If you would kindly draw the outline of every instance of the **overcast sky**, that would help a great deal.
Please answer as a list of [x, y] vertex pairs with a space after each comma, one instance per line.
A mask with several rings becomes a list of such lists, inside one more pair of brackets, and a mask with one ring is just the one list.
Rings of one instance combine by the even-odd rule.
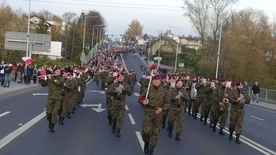
[[[178, 34], [178, 27], [180, 31], [180, 35], [193, 35], [198, 36], [194, 30], [192, 26], [187, 17], [183, 16], [184, 12], [181, 8], [184, 4], [183, 0], [31, 0], [31, 11], [39, 12], [41, 10], [47, 10], [51, 12], [60, 16], [66, 12], [76, 12], [79, 16], [82, 11], [88, 12], [90, 10], [95, 10], [101, 13], [105, 20], [107, 24], [107, 34], [113, 34], [114, 36], [118, 36], [126, 31], [128, 27], [132, 20], [137, 19], [141, 24], [144, 28], [144, 33], [153, 34], [151, 35], [157, 36], [160, 31], [164, 32], [168, 29], [172, 30], [173, 34]], [[263, 10], [270, 18], [270, 20], [274, 20], [274, 16], [276, 15], [276, 9], [275, 11], [276, 4], [276, 0], [240, 0], [240, 2], [232, 7], [236, 10], [242, 9], [250, 7], [254, 9]], [[8, 4], [15, 10], [21, 8], [24, 12], [28, 13], [29, 4], [29, 0], [6, 0], [6, 4]], [[170, 26], [177, 27], [175, 28], [168, 27]]]

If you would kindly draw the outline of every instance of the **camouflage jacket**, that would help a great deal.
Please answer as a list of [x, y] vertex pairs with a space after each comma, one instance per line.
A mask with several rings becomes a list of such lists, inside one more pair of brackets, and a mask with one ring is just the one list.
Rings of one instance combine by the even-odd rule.
[[213, 91], [214, 98], [215, 104], [215, 105], [219, 106], [219, 102], [223, 102], [224, 96], [224, 94], [228, 94], [230, 90], [229, 88], [226, 88], [221, 85], [218, 85]]
[[[229, 94], [228, 98], [230, 103], [231, 103], [231, 108], [237, 109], [241, 109], [244, 108], [244, 104], [250, 104], [250, 98], [247, 92], [246, 94], [246, 91], [241, 91], [237, 89], [233, 89]], [[244, 99], [241, 100], [237, 102], [237, 100], [240, 96], [240, 94], [244, 95]]]
[[[173, 108], [174, 106], [178, 106], [179, 108], [179, 106], [184, 107], [185, 105], [185, 101], [189, 101], [189, 96], [185, 88], [179, 88], [181, 89], [175, 88], [171, 89], [170, 88], [169, 96], [170, 94], [170, 100], [172, 104]], [[177, 96], [180, 91], [182, 93], [182, 97], [181, 95], [180, 99], [176, 99], [176, 95]]]
[[63, 77], [51, 77], [51, 79], [43, 80], [41, 82], [41, 86], [44, 87], [48, 86], [49, 91], [48, 94], [48, 99], [55, 100], [62, 100], [62, 96], [63, 94], [62, 89], [64, 82], [62, 78]]
[[[167, 91], [165, 91], [164, 87], [160, 86], [161, 87], [156, 88], [152, 85], [151, 84], [148, 95], [149, 102], [147, 106], [146, 104], [146, 111], [154, 110], [155, 112], [156, 108], [162, 107], [163, 111], [168, 109], [170, 104], [170, 100], [169, 95]], [[147, 90], [145, 90], [140, 96], [145, 98], [146, 96]]]
[[114, 100], [121, 100], [121, 101], [125, 100], [125, 96], [127, 95], [130, 96], [131, 94], [131, 89], [129, 85], [127, 83], [123, 82], [122, 85], [124, 86], [124, 90], [122, 90], [122, 93], [115, 92], [117, 91], [115, 90], [119, 87], [119, 83], [117, 82], [115, 83], [113, 83], [107, 87], [106, 94], [111, 96]]

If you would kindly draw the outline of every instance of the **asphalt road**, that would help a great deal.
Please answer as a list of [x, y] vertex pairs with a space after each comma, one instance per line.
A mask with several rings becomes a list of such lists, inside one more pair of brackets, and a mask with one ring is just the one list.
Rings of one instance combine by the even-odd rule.
[[[76, 112], [70, 120], [66, 118], [64, 125], [57, 124], [55, 128], [56, 132], [51, 134], [48, 130], [48, 124], [45, 115], [45, 107], [47, 100], [48, 88], [38, 88], [10, 95], [1, 99], [0, 107], [0, 154], [3, 155], [65, 155], [143, 155], [143, 143], [141, 139], [141, 124], [144, 117], [144, 111], [140, 104], [137, 103], [137, 97], [139, 90], [139, 86], [135, 85], [135, 93], [131, 96], [127, 96], [127, 102], [124, 125], [121, 131], [122, 136], [118, 138], [111, 132], [111, 128], [108, 124], [106, 107], [105, 96], [100, 87], [96, 85], [93, 80], [87, 84], [87, 89], [82, 107], [78, 107]], [[219, 135], [218, 132], [213, 133], [211, 129], [198, 120], [197, 121], [185, 114], [183, 132], [181, 136], [182, 140], [180, 143], [174, 139], [175, 131], [172, 138], [168, 138], [166, 129], [161, 130], [157, 146], [154, 152], [155, 155], [176, 155], [191, 154], [195, 155], [208, 154], [220, 155], [221, 154], [228, 155], [249, 154], [253, 155], [264, 154], [276, 154], [276, 145], [275, 141], [276, 133], [275, 111], [273, 111], [248, 105], [246, 108], [246, 115], [244, 120], [242, 142], [241, 146], [232, 141], [228, 141], [228, 133], [224, 136]], [[140, 58], [132, 56], [125, 59], [124, 61], [128, 70], [134, 69], [137, 74], [137, 79], [141, 78], [140, 65], [142, 62]]]

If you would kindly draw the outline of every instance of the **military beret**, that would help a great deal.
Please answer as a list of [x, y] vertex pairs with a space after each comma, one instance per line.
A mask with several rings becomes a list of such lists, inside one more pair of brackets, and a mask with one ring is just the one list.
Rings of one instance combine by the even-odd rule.
[[229, 81], [225, 78], [224, 78], [220, 80], [220, 82], [224, 82]]
[[161, 79], [160, 75], [156, 74], [158, 75], [154, 75], [152, 78], [152, 80], [160, 80]]
[[213, 76], [212, 75], [209, 79], [209, 81], [214, 81], [216, 78]]
[[236, 86], [238, 86], [244, 83], [242, 81], [238, 81], [237, 83], [236, 81]]
[[183, 84], [184, 80], [183, 78], [178, 78], [176, 81], [176, 83], [181, 82], [182, 82]]

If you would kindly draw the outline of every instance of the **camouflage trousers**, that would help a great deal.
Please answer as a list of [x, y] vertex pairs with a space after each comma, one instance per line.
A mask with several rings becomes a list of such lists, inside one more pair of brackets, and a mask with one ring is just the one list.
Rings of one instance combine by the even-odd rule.
[[162, 116], [163, 114], [162, 118], [163, 116], [162, 120], [162, 124], [165, 124], [166, 122], [169, 111], [169, 108], [168, 110], [165, 110], [161, 113], [163, 113]]
[[162, 118], [162, 113], [158, 115], [155, 114], [155, 109], [146, 109], [145, 115], [145, 119], [143, 120], [142, 127], [142, 137], [144, 142], [149, 142], [150, 145], [155, 146], [156, 146], [158, 140], [158, 136], [161, 128]]
[[228, 117], [228, 108], [225, 108], [227, 109], [221, 111], [219, 106], [213, 106], [211, 112], [211, 119], [213, 124], [217, 124], [219, 120], [220, 126], [220, 128], [225, 128], [227, 119]]
[[[197, 114], [199, 110], [199, 108], [202, 104], [203, 103], [203, 99], [201, 98], [196, 98], [196, 99], [193, 106], [193, 113]], [[202, 107], [202, 109], [203, 109], [203, 108]], [[201, 109], [201, 111], [202, 111], [202, 110]]]
[[67, 114], [69, 106], [69, 104], [68, 100], [69, 102], [68, 98], [70, 97], [64, 97], [64, 98], [61, 103], [61, 107], [59, 113], [59, 114], [61, 117], [65, 117]]
[[232, 132], [235, 130], [236, 134], [237, 134], [241, 135], [242, 131], [242, 127], [245, 113], [244, 109], [240, 109], [240, 110], [232, 108], [231, 109], [230, 114], [230, 118], [229, 131]]
[[112, 118], [112, 102], [111, 97], [107, 95], [106, 97], [106, 101], [108, 114], [108, 119]]
[[112, 118], [112, 122], [114, 126], [116, 124], [118, 129], [121, 129], [123, 125], [124, 120], [125, 106], [125, 101], [121, 101], [113, 100], [112, 103], [111, 112]]
[[69, 97], [68, 96], [68, 100], [67, 98], [66, 101], [68, 104], [67, 112], [70, 113], [72, 112], [75, 105], [76, 100], [73, 94]]
[[202, 103], [204, 104], [203, 108], [202, 112], [203, 110], [203, 115], [205, 120], [208, 120], [206, 119], [210, 116], [209, 115], [211, 109], [212, 103], [210, 102], [204, 102], [206, 103]]
[[61, 106], [61, 100], [56, 100], [48, 99], [48, 101], [46, 105], [46, 112], [47, 120], [50, 121], [50, 122], [55, 124], [57, 121], [58, 114], [60, 110]]
[[181, 134], [182, 132], [184, 117], [184, 107], [185, 109], [184, 105], [181, 107], [175, 107], [175, 106], [170, 108], [168, 116], [168, 130], [171, 131], [173, 130], [174, 126], [175, 119], [176, 121], [177, 119], [176, 124], [176, 132], [177, 134]]

